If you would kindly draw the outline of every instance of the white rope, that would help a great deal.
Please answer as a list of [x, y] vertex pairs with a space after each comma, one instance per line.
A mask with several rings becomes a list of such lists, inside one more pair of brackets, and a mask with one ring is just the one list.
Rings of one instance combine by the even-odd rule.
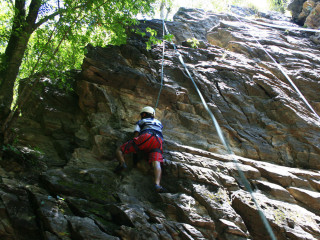
[[165, 24], [164, 19], [162, 19], [163, 23], [163, 44], [162, 48], [163, 48], [162, 54], [162, 58], [161, 75], [161, 83], [160, 88], [157, 99], [155, 107], [155, 112], [158, 106], [159, 101], [161, 92], [163, 87], [164, 69], [164, 62], [165, 46], [165, 41], [164, 37], [165, 33]]
[[[249, 33], [263, 50], [276, 65], [289, 82], [294, 89], [298, 94], [304, 102], [315, 115], [319, 120], [320, 122], [320, 117], [309, 103], [302, 93], [301, 92], [288, 75], [285, 71], [285, 70], [270, 54], [265, 48], [257, 39], [254, 35], [250, 33], [250, 30]], [[244, 23], [244, 22], [240, 20], [237, 16], [238, 15], [234, 15], [238, 20], [239, 22]]]
[[[177, 49], [174, 43], [170, 42], [172, 43], [180, 61], [192, 82], [206, 110], [211, 118], [216, 129], [219, 137], [220, 139], [227, 151], [232, 157], [233, 163], [234, 163], [236, 167], [243, 184], [250, 194], [253, 201], [257, 209], [261, 219], [266, 229], [272, 240], [276, 240], [276, 238], [269, 223], [264, 214], [260, 206], [255, 198], [253, 194], [253, 191], [248, 180], [246, 178], [237, 161], [233, 152], [230, 147], [229, 143], [227, 141], [224, 136], [221, 128], [214, 115], [210, 109], [209, 108], [201, 92], [197, 86], [186, 65], [183, 60], [182, 56]], [[166, 26], [165, 25], [165, 29], [168, 35], [169, 32]]]

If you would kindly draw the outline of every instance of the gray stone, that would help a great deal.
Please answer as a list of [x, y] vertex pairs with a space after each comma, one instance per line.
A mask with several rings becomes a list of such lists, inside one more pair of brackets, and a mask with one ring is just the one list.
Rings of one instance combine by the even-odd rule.
[[71, 229], [73, 238], [81, 239], [86, 240], [96, 239], [99, 240], [117, 240], [120, 238], [113, 236], [109, 235], [101, 231], [97, 225], [95, 224], [93, 220], [89, 218], [73, 217], [68, 217], [68, 220], [71, 226]]
[[1, 184], [0, 189], [0, 195], [1, 203], [0, 207], [2, 214], [3, 218], [1, 218], [2, 237], [14, 239], [18, 238], [23, 240], [32, 239], [41, 239], [40, 232], [36, 221], [36, 217], [33, 212], [33, 210], [29, 201], [28, 195], [25, 190], [8, 185]]
[[[149, 51], [144, 48], [149, 36], [144, 37], [132, 35], [126, 44], [119, 46], [96, 47], [89, 45], [83, 62], [81, 74], [70, 81], [76, 85], [74, 92], [65, 92], [58, 89], [47, 79], [42, 79], [39, 90], [33, 92], [29, 103], [15, 127], [18, 131], [18, 152], [4, 150], [0, 158], [0, 238], [7, 239], [156, 239], [264, 239], [268, 236], [252, 197], [254, 196], [279, 240], [286, 239], [315, 239], [319, 237], [319, 210], [320, 168], [319, 121], [292, 88], [276, 64], [272, 62], [261, 46], [282, 66], [318, 113], [320, 109], [319, 87], [320, 51], [306, 34], [298, 31], [286, 31], [268, 27], [261, 23], [272, 23], [287, 26], [298, 26], [275, 14], [264, 14], [258, 21], [240, 22], [230, 14], [216, 14], [197, 9], [181, 9], [175, 16], [175, 21], [167, 22], [168, 29], [173, 34], [177, 49], [181, 55], [210, 109], [215, 116], [234, 154], [226, 150], [213, 123], [178, 58], [171, 42], [166, 44], [164, 63], [164, 82], [156, 115], [163, 123], [165, 136], [161, 184], [167, 189], [166, 193], [157, 193], [154, 188], [153, 169], [142, 153], [138, 154], [137, 162], [133, 162], [132, 155], [126, 155], [127, 169], [117, 175], [113, 171], [118, 164], [114, 157], [116, 147], [131, 139], [134, 125], [139, 119], [139, 110], [146, 105], [154, 106], [160, 88], [162, 61], [162, 47], [155, 44]], [[142, 30], [149, 26], [159, 31], [157, 36], [161, 39], [162, 21], [150, 20], [135, 26]], [[254, 190], [252, 196], [247, 192], [238, 171], [239, 166]], [[184, 42], [196, 37], [202, 43], [196, 49]], [[44, 166], [36, 165], [32, 171], [25, 161], [41, 161]], [[37, 147], [41, 149], [42, 160], [36, 157]], [[253, 14], [245, 9], [237, 9], [242, 14]]]

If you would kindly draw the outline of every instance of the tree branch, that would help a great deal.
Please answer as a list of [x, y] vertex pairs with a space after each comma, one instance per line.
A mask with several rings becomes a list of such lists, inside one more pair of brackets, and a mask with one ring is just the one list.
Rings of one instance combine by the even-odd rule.
[[32, 0], [29, 6], [29, 11], [28, 15], [26, 19], [26, 21], [29, 25], [29, 30], [32, 32], [34, 29], [35, 22], [37, 18], [39, 10], [41, 6], [41, 0]]
[[54, 18], [56, 16], [64, 12], [66, 12], [61, 10], [59, 12], [59, 10], [55, 12], [50, 15], [47, 16], [43, 18], [36, 23], [34, 28], [36, 29], [41, 26], [41, 25], [49, 20]]
[[63, 9], [59, 8], [59, 10], [55, 12], [50, 15], [49, 15], [38, 21], [35, 25], [35, 29], [42, 25], [43, 23], [47, 22], [47, 21], [52, 19], [56, 16], [60, 14], [62, 14], [68, 11], [73, 11], [79, 8], [86, 6], [88, 4], [83, 4], [78, 6], [77, 6], [72, 9]]
[[16, 0], [14, 6], [18, 11], [16, 12], [15, 19], [16, 17], [16, 16], [20, 16], [25, 17], [25, 0]]
[[13, 0], [9, 0], [9, 1], [11, 4], [13, 8], [14, 4]]
[[[5, 61], [9, 62], [13, 52], [15, 48], [15, 46], [19, 40], [19, 36], [15, 33], [18, 33], [20, 28], [21, 30], [25, 24], [25, 18], [26, 14], [25, 7], [25, 0], [17, 0], [15, 1], [14, 10], [15, 8], [12, 27], [8, 44], [5, 51], [5, 55], [10, 57]], [[4, 82], [1, 82], [1, 86], [3, 83]]]

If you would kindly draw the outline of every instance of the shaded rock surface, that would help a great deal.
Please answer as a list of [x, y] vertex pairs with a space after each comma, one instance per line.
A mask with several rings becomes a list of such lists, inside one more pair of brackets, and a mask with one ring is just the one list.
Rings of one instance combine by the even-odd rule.
[[[160, 46], [155, 46], [149, 51], [145, 50], [144, 39], [132, 36], [127, 45], [102, 48], [89, 46], [80, 75], [73, 80], [76, 86], [76, 93], [68, 93], [48, 84], [34, 94], [29, 110], [24, 112], [16, 127], [20, 129], [18, 146], [24, 155], [9, 149], [2, 157], [0, 172], [0, 239], [218, 239], [270, 239], [250, 195], [245, 189], [237, 168], [241, 169], [254, 190], [254, 195], [278, 239], [320, 239], [320, 233], [320, 170], [319, 120], [314, 116], [252, 36], [253, 35], [284, 68], [316, 111], [320, 114], [320, 65], [320, 49], [305, 33], [272, 29], [258, 25], [239, 22], [233, 15], [207, 13], [201, 10], [181, 9], [175, 17], [175, 21], [167, 24], [174, 35], [177, 47], [209, 106], [221, 125], [223, 132], [237, 156], [233, 157], [227, 154], [192, 84], [185, 73], [171, 44], [166, 44], [164, 63], [164, 84], [156, 115], [164, 124], [165, 146], [162, 185], [167, 189], [167, 193], [155, 193], [152, 170], [141, 153], [138, 163], [134, 166], [131, 156], [127, 156], [128, 168], [118, 176], [113, 171], [117, 164], [114, 158], [114, 152], [117, 146], [132, 137], [132, 129], [139, 116], [140, 107], [154, 105], [159, 90], [162, 50]], [[203, 41], [203, 47], [194, 49], [180, 45], [192, 36]], [[141, 29], [149, 24], [156, 28], [161, 28], [160, 20], [143, 23]], [[270, 18], [259, 21], [271, 22]]]

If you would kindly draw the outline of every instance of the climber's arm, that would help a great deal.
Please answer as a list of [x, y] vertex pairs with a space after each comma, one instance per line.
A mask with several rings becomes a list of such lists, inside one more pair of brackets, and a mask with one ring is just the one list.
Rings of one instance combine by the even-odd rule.
[[133, 138], [138, 137], [139, 136], [139, 132], [138, 131], [134, 131], [134, 135]]

